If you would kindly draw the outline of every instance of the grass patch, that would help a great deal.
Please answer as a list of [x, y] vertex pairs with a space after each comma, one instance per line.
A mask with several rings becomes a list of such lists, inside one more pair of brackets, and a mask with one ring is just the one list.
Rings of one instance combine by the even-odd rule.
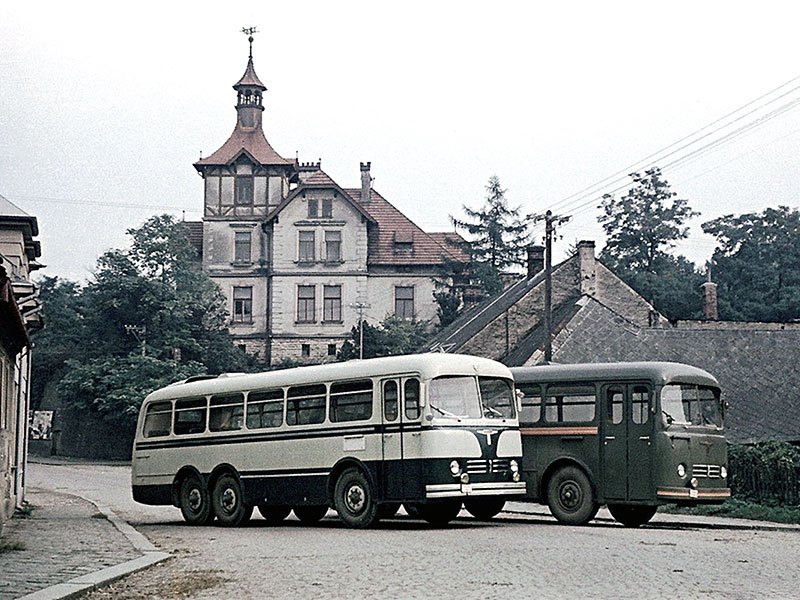
[[673, 505], [662, 507], [663, 512], [699, 515], [727, 517], [791, 524], [800, 524], [800, 506], [777, 506], [760, 504], [738, 499], [731, 499], [720, 505], [703, 505], [692, 507], [678, 507]]
[[26, 549], [25, 545], [21, 542], [15, 541], [0, 540], [0, 554], [8, 552], [17, 551], [22, 551]]

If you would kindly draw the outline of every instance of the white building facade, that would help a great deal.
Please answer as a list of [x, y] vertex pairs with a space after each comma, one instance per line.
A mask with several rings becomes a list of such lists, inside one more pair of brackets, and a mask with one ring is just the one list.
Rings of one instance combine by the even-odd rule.
[[436, 320], [435, 281], [442, 276], [444, 263], [464, 256], [447, 238], [455, 234], [425, 233], [371, 187], [370, 163], [360, 163], [360, 188], [342, 188], [321, 169], [321, 163], [303, 163], [281, 157], [268, 142], [262, 128], [264, 86], [255, 73], [251, 52], [244, 75], [233, 87], [237, 93], [237, 120], [233, 133], [221, 148], [193, 165], [204, 179], [205, 195], [201, 242], [199, 234], [200, 224], [190, 224], [197, 232], [204, 270], [220, 286], [228, 302], [231, 332], [239, 346], [274, 363], [286, 361], [317, 362], [333, 359], [362, 317], [373, 326], [392, 314], [404, 319]]

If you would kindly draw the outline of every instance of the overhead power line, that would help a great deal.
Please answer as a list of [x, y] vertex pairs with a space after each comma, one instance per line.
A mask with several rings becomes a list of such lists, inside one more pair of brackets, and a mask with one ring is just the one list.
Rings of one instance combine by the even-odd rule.
[[140, 204], [136, 203], [124, 202], [95, 201], [91, 200], [80, 200], [65, 198], [46, 197], [30, 195], [16, 195], [10, 198], [12, 201], [19, 200], [55, 204], [81, 205], [92, 206], [102, 206], [116, 208], [130, 208], [154, 210], [184, 211], [189, 212], [198, 213], [202, 213], [202, 208], [191, 208], [161, 205]]

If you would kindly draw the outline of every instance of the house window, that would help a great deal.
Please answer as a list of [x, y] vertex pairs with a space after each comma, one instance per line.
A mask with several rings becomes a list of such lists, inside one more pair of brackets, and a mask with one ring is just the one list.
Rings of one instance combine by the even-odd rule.
[[315, 231], [299, 231], [299, 249], [298, 258], [299, 262], [314, 262], [315, 258]]
[[304, 343], [305, 344], [301, 344], [301, 356], [305, 358], [310, 357], [310, 344]]
[[298, 286], [297, 299], [297, 322], [314, 322], [315, 318], [315, 286], [303, 285]]
[[251, 232], [244, 232], [238, 231], [234, 233], [234, 261], [237, 263], [251, 263]]
[[233, 287], [233, 322], [252, 322], [252, 287]]
[[329, 262], [337, 262], [341, 261], [341, 231], [325, 231], [325, 239], [326, 261]]
[[341, 311], [342, 305], [342, 291], [340, 285], [324, 285], [323, 310], [323, 321], [332, 322], [342, 322], [342, 317]]
[[235, 178], [234, 201], [236, 205], [253, 205], [253, 176], [237, 176]]
[[308, 218], [318, 218], [318, 201], [315, 199], [308, 199]]
[[332, 218], [332, 210], [333, 200], [328, 198], [322, 200], [322, 218]]
[[328, 356], [336, 356], [336, 353], [337, 349], [336, 344], [328, 344], [327, 348], [327, 352]]
[[395, 316], [402, 319], [414, 319], [414, 290], [413, 286], [397, 286], [395, 289]]

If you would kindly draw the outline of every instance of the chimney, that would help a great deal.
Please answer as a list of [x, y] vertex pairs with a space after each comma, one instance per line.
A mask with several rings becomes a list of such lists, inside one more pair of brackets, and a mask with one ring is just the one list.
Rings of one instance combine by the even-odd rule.
[[538, 245], [529, 245], [527, 248], [527, 277], [529, 280], [544, 269], [544, 257], [545, 247]]
[[718, 320], [717, 284], [711, 281], [711, 272], [710, 265], [707, 265], [706, 272], [707, 281], [702, 284], [704, 299], [704, 320], [714, 321]]
[[584, 240], [577, 243], [577, 252], [579, 267], [580, 291], [581, 295], [587, 295], [594, 296], [597, 292], [596, 268], [595, 251], [595, 242]]
[[371, 162], [367, 162], [365, 163], [360, 163], [361, 179], [361, 192], [360, 199], [362, 203], [368, 203], [370, 200], [371, 178], [370, 173]]

